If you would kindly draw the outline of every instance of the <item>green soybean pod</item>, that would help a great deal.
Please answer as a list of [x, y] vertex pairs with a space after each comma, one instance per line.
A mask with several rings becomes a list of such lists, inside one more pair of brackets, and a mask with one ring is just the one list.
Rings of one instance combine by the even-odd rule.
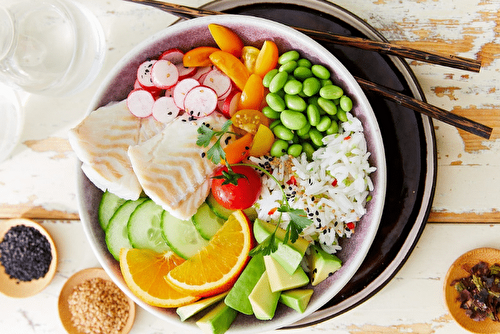
[[330, 77], [330, 73], [328, 69], [324, 66], [323, 65], [315, 64], [316, 65], [312, 65], [311, 70], [314, 76], [315, 75], [317, 78], [322, 79], [329, 79]]
[[[280, 113], [280, 119], [283, 125], [287, 128], [291, 130], [298, 130], [305, 126], [307, 123], [307, 119], [306, 117], [303, 113], [287, 109]], [[286, 138], [281, 138], [284, 139]]]
[[309, 122], [304, 126], [298, 130], [297, 130], [296, 134], [301, 138], [308, 134], [309, 131], [311, 127], [311, 125]]
[[278, 72], [278, 69], [272, 69], [265, 75], [262, 81], [263, 86], [267, 88], [269, 87], [270, 83], [274, 77]]
[[332, 83], [331, 79], [323, 79], [319, 82], [321, 82], [322, 87], [329, 85], [333, 85], [333, 81]]
[[347, 114], [344, 110], [340, 109], [339, 111], [338, 109], [337, 115], [338, 119], [342, 122], [347, 122], [348, 120]]
[[281, 122], [279, 119], [277, 119], [271, 123], [269, 127], [272, 131], [274, 127], [282, 123]]
[[273, 131], [274, 135], [280, 139], [282, 139], [288, 141], [293, 139], [294, 135], [294, 133], [288, 128], [284, 125], [283, 124], [279, 124], [275, 126], [274, 125]]
[[287, 152], [289, 145], [287, 141], [280, 139], [279, 139], [274, 142], [270, 149], [270, 154], [275, 157], [279, 157], [283, 156]]
[[319, 130], [318, 130], [314, 128], [311, 128], [309, 132], [310, 138], [313, 144], [319, 147], [323, 146], [323, 141], [322, 143], [323, 135]]
[[302, 92], [303, 85], [302, 82], [299, 81], [295, 79], [291, 79], [293, 80], [288, 80], [283, 88], [283, 89], [286, 94], [295, 95], [296, 95]]
[[268, 93], [266, 96], [266, 101], [267, 105], [275, 111], [278, 112], [285, 110], [286, 105], [284, 100], [283, 99], [279, 94], [275, 93]]
[[288, 154], [294, 157], [299, 157], [302, 152], [303, 148], [301, 144], [293, 144], [291, 145], [290, 145], [287, 151]]
[[322, 97], [319, 97], [318, 100], [318, 104], [327, 114], [331, 115], [335, 115], [337, 112], [337, 107], [332, 100], [327, 99]]
[[339, 125], [338, 125], [337, 121], [333, 120], [332, 121], [329, 128], [326, 130], [326, 134], [329, 135], [331, 135], [337, 133], [339, 129]]
[[286, 72], [278, 72], [272, 79], [270, 83], [268, 88], [271, 93], [275, 93], [282, 89], [284, 86], [288, 79], [288, 73]]
[[285, 98], [284, 100], [287, 108], [295, 111], [302, 112], [306, 110], [307, 104], [304, 99], [297, 95], [295, 95], [285, 94]]
[[353, 104], [351, 98], [346, 95], [343, 95], [340, 99], [339, 104], [341, 109], [347, 112], [349, 112], [352, 110]]
[[298, 66], [309, 68], [311, 68], [312, 64], [311, 61], [305, 58], [301, 58], [297, 60]]
[[307, 159], [310, 161], [312, 160], [313, 152], [314, 154], [315, 150], [313, 146], [308, 142], [303, 142], [302, 145], [302, 149], [306, 154]]
[[306, 112], [309, 123], [312, 126], [316, 126], [320, 121], [320, 112], [318, 107], [314, 104], [309, 104], [306, 109]]
[[308, 77], [310, 78], [306, 78], [303, 82], [303, 91], [305, 95], [310, 97], [317, 94], [320, 90], [321, 88], [321, 84], [319, 80], [317, 78], [313, 77]]
[[262, 110], [263, 115], [270, 119], [279, 119], [279, 112], [275, 111], [275, 110], [268, 106], [265, 106]]
[[325, 115], [321, 117], [320, 121], [317, 126], [316, 124], [316, 129], [320, 131], [321, 132], [325, 132], [330, 126], [332, 122], [331, 118], [327, 115]]
[[303, 66], [299, 66], [294, 70], [293, 75], [296, 79], [303, 81], [308, 78], [313, 76], [312, 72], [310, 69], [310, 68]]
[[294, 71], [297, 67], [297, 62], [295, 61], [290, 61], [286, 63], [285, 63], [278, 68], [279, 72], [285, 72], [289, 73], [289, 74], [294, 72]]
[[281, 65], [282, 65], [291, 61], [295, 61], [299, 60], [300, 56], [299, 52], [295, 50], [291, 50], [282, 54], [278, 59], [278, 63]]
[[328, 86], [323, 86], [319, 91], [319, 95], [322, 97], [326, 99], [332, 100], [337, 99], [342, 97], [344, 93], [341, 87], [334, 85], [326, 85]]

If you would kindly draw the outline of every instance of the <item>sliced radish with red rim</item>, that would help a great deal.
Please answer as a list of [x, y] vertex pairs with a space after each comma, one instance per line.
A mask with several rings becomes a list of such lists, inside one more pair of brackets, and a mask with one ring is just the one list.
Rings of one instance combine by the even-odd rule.
[[231, 90], [232, 86], [231, 79], [221, 71], [217, 69], [213, 69], [207, 73], [205, 77], [201, 83], [206, 86], [212, 88], [216, 93], [219, 98]]
[[195, 67], [183, 67], [185, 66], [181, 63], [177, 64], [176, 64], [179, 74], [179, 80], [186, 78], [191, 77], [196, 73], [198, 69]]
[[201, 82], [203, 82], [204, 78], [205, 78], [207, 73], [211, 71], [214, 68], [211, 66], [208, 66], [204, 67], [199, 67], [197, 71], [192, 77], [193, 78], [198, 80]]
[[221, 111], [224, 116], [228, 118], [231, 118], [238, 109], [238, 106], [241, 95], [241, 91], [235, 90], [230, 93], [230, 94], [224, 101]]
[[195, 118], [200, 118], [212, 114], [216, 109], [218, 100], [216, 92], [212, 88], [204, 86], [197, 86], [189, 91], [186, 95], [184, 101], [184, 110], [191, 116]]
[[173, 98], [164, 96], [156, 100], [152, 108], [152, 116], [158, 121], [164, 123], [168, 123], [172, 121], [172, 120], [176, 118], [180, 111], [180, 110], [175, 103]]
[[162, 53], [162, 55], [158, 58], [161, 60], [167, 60], [173, 63], [173, 64], [177, 64], [182, 63], [183, 58], [184, 54], [182, 51], [176, 48], [174, 48], [166, 51]]
[[142, 118], [150, 116], [152, 113], [153, 106], [155, 102], [155, 99], [151, 93], [145, 90], [141, 89], [136, 89], [129, 93], [127, 100], [127, 106], [130, 112], [137, 117]]
[[163, 89], [167, 89], [174, 86], [177, 82], [179, 78], [179, 72], [176, 65], [171, 62], [167, 60], [159, 60], [152, 66], [151, 73], [151, 77], [152, 81], [156, 87]]
[[188, 92], [195, 87], [200, 86], [200, 83], [196, 80], [191, 78], [187, 78], [182, 80], [177, 83], [173, 89], [173, 95], [174, 101], [179, 108], [184, 109], [184, 100]]
[[137, 80], [141, 87], [146, 88], [156, 87], [155, 86], [153, 82], [151, 74], [153, 66], [158, 61], [154, 60], [149, 60], [140, 64], [137, 71]]

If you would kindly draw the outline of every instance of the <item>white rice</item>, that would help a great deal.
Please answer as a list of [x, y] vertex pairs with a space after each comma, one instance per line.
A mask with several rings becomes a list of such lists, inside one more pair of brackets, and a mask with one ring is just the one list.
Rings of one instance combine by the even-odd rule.
[[[316, 241], [326, 251], [333, 254], [340, 250], [339, 238], [348, 238], [354, 233], [355, 225], [366, 212], [365, 206], [374, 187], [369, 175], [377, 169], [370, 166], [368, 160], [369, 156], [361, 122], [355, 117], [348, 113], [349, 120], [341, 124], [338, 134], [327, 136], [322, 140], [326, 145], [316, 151], [311, 162], [307, 161], [305, 153], [297, 158], [286, 155], [280, 158], [274, 158], [266, 156], [258, 158], [252, 157], [251, 161], [264, 167], [284, 185], [290, 206], [295, 209], [305, 209], [312, 221], [311, 225], [303, 230], [301, 236], [311, 241]], [[282, 193], [274, 180], [264, 175], [261, 195], [256, 204], [259, 219], [277, 222], [281, 214], [274, 210], [281, 205]], [[285, 228], [290, 220], [285, 212], [281, 218], [281, 227]], [[296, 182], [292, 183], [294, 177]]]

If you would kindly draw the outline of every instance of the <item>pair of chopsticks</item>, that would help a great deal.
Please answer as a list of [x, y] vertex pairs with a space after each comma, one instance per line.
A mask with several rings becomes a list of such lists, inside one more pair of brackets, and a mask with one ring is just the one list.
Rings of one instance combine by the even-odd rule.
[[[383, 54], [401, 57], [449, 67], [479, 73], [482, 64], [476, 60], [453, 56], [453, 55], [448, 56], [401, 46], [390, 43], [375, 41], [363, 38], [344, 36], [322, 31], [313, 30], [291, 26], [293, 28], [304, 33], [317, 41], [324, 41], [336, 44], [359, 48], [364, 50], [375, 51]], [[402, 105], [408, 108], [456, 127], [470, 133], [481, 137], [487, 139], [491, 138], [492, 128], [424, 102], [405, 95], [394, 90], [357, 77], [355, 78], [362, 88], [376, 93], [386, 98]], [[179, 17], [188, 19], [193, 18], [214, 15], [222, 15], [226, 13], [163, 2], [156, 0], [124, 0], [130, 2], [148, 5], [170, 13]]]

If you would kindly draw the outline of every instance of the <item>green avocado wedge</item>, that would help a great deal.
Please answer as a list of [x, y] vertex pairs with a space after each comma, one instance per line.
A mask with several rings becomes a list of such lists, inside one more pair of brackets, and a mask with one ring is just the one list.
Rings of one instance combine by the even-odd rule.
[[274, 317], [277, 306], [280, 296], [281, 292], [277, 291], [273, 292], [271, 289], [270, 283], [267, 271], [265, 271], [262, 275], [252, 291], [248, 297], [254, 313], [255, 317], [260, 320], [270, 320]]
[[336, 271], [341, 268], [342, 262], [336, 255], [330, 254], [325, 251], [318, 245], [313, 245], [310, 252], [308, 256], [309, 267], [311, 271], [310, 273], [311, 277], [311, 282], [314, 287], [332, 275]]
[[197, 326], [205, 333], [214, 334], [221, 334], [227, 331], [236, 317], [238, 312], [228, 306], [223, 302], [219, 302], [216, 306], [196, 322]]
[[314, 291], [313, 289], [295, 289], [291, 290], [283, 291], [280, 296], [279, 301], [285, 305], [295, 310], [300, 313], [303, 313], [307, 307], [307, 306]]

